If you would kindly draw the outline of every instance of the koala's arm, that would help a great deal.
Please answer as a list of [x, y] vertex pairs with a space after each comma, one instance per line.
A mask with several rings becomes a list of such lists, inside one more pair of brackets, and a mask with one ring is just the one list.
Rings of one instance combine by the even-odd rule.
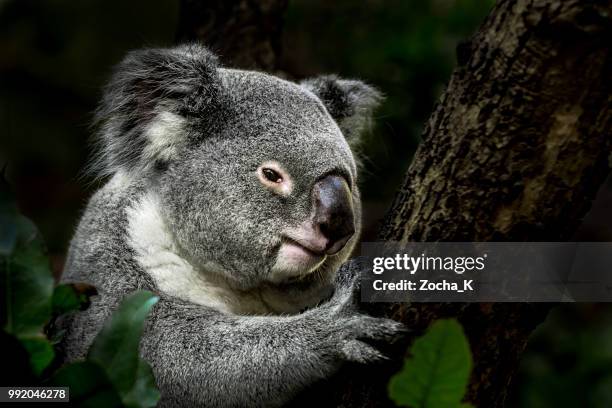
[[[140, 344], [141, 356], [151, 364], [162, 398], [159, 406], [241, 406], [279, 406], [285, 404], [306, 387], [321, 379], [328, 378], [346, 361], [369, 363], [385, 358], [378, 351], [360, 340], [389, 340], [404, 330], [403, 326], [395, 321], [368, 316], [358, 312], [358, 278], [354, 269], [346, 266], [339, 271], [334, 294], [330, 300], [301, 314], [288, 316], [246, 316], [230, 315], [161, 294], [159, 302], [152, 308]], [[64, 331], [63, 352], [65, 361], [72, 361], [82, 358], [105, 320], [109, 317], [125, 295], [137, 289], [155, 290], [153, 283], [143, 279], [127, 281], [128, 274], [115, 274], [103, 281], [92, 282], [102, 289], [87, 310], [58, 319], [56, 328]], [[71, 275], [73, 281], [85, 280], [81, 275]], [[110, 287], [121, 288], [122, 294], [112, 291]]]
[[356, 312], [354, 288], [340, 286], [330, 301], [303, 314], [291, 316], [231, 316], [204, 309], [199, 306], [162, 297], [154, 309], [141, 344], [141, 354], [153, 367], [162, 395], [162, 405], [204, 406], [278, 406], [287, 402], [304, 387], [333, 374], [344, 361], [371, 362], [384, 358], [378, 351], [358, 339], [388, 340], [402, 330], [402, 326], [394, 321], [367, 316]]

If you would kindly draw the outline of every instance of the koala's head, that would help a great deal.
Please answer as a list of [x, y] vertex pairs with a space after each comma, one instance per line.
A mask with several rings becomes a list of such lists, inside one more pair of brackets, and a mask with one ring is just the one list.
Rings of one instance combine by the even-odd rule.
[[263, 285], [328, 278], [351, 253], [361, 226], [361, 212], [356, 163], [349, 146], [357, 142], [380, 98], [378, 92], [362, 82], [328, 76], [305, 81], [299, 84], [261, 73], [221, 68], [214, 55], [201, 46], [189, 45], [168, 49], [149, 49], [130, 53], [118, 66], [107, 88], [99, 114], [103, 170], [110, 174], [120, 171], [142, 180], [158, 196], [163, 218], [183, 257], [196, 267], [222, 276], [236, 288], [247, 289]]

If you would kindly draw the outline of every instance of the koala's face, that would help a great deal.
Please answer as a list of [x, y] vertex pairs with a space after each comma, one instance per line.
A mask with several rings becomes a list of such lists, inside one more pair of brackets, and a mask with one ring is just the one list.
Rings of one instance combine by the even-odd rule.
[[202, 134], [201, 141], [179, 153], [180, 159], [170, 162], [159, 183], [165, 215], [180, 246], [193, 263], [228, 277], [241, 288], [249, 288], [265, 282], [278, 283], [307, 278], [325, 279], [349, 256], [360, 228], [361, 211], [355, 161], [345, 137], [318, 97], [302, 86], [259, 73], [220, 69], [221, 83], [228, 97], [228, 110], [224, 112], [223, 122], [212, 128], [195, 124], [186, 131]]
[[355, 161], [347, 140], [356, 141], [380, 96], [375, 90], [361, 82], [324, 77], [297, 84], [260, 73], [219, 68], [214, 57], [203, 47], [192, 45], [168, 49], [151, 49], [132, 53], [120, 64], [107, 88], [98, 117], [102, 124], [102, 170], [111, 174], [119, 169], [141, 175], [160, 198], [161, 212], [182, 256], [198, 269], [220, 276], [234, 287], [247, 290], [264, 285], [328, 281], [354, 247], [360, 228], [361, 211]]

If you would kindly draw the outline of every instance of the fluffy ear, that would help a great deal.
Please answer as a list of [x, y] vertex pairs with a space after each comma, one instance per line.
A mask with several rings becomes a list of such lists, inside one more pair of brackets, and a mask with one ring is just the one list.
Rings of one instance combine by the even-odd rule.
[[99, 125], [98, 138], [98, 156], [92, 168], [102, 175], [110, 175], [120, 170], [135, 171], [144, 171], [154, 166], [163, 166], [175, 156], [178, 147], [187, 141], [186, 122], [195, 117], [205, 117], [211, 114], [219, 104], [221, 88], [217, 72], [217, 58], [205, 48], [194, 44], [165, 49], [146, 49], [130, 52], [115, 68], [111, 78], [105, 88], [101, 104], [96, 113], [96, 121]]
[[373, 87], [359, 80], [347, 80], [331, 75], [304, 80], [301, 85], [315, 94], [321, 99], [330, 114], [336, 121], [349, 143], [353, 145], [358, 143], [371, 121], [373, 110], [379, 105], [383, 98], [381, 93]]

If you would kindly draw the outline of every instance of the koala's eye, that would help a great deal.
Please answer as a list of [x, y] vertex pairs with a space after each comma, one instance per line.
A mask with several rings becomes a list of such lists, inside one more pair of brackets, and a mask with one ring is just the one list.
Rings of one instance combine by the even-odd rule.
[[283, 180], [282, 176], [279, 173], [272, 169], [268, 168], [264, 168], [263, 167], [262, 172], [265, 178], [271, 182], [278, 183], [282, 182]]
[[256, 172], [259, 181], [264, 187], [281, 196], [287, 196], [291, 194], [293, 186], [293, 182], [289, 173], [284, 169], [280, 163], [273, 161], [267, 161], [259, 166]]

